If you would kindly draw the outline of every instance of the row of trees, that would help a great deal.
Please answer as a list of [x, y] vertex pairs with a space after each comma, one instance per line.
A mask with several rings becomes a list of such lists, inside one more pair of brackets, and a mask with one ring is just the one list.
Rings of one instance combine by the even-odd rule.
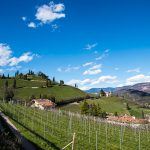
[[1, 74], [3, 75], [0, 75], [0, 78], [3, 79], [9, 79], [10, 78], [9, 73], [6, 77], [5, 74]]
[[88, 104], [85, 100], [81, 106], [81, 113], [87, 115], [95, 116], [103, 118], [106, 118], [107, 115], [105, 111], [102, 111], [102, 110], [99, 104], [97, 104], [97, 105], [93, 103], [94, 104]]

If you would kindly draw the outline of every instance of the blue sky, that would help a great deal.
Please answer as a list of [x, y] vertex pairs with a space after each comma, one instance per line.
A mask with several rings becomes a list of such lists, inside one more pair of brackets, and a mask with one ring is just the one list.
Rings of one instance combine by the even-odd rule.
[[113, 86], [111, 87], [133, 84], [141, 82], [150, 82], [150, 63], [149, 59], [150, 55], [150, 1], [148, 0], [89, 0], [57, 0], [53, 1], [45, 0], [0, 0], [0, 73], [8, 73], [13, 74], [18, 69], [23, 72], [27, 72], [27, 70], [32, 69], [36, 72], [42, 71], [48, 74], [50, 78], [55, 76], [57, 80], [63, 79], [68, 84], [78, 84], [79, 88], [86, 89], [93, 87], [104, 87]]

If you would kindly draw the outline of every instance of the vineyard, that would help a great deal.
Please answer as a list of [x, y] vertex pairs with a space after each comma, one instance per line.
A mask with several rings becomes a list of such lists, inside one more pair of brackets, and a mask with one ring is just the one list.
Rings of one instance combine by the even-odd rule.
[[[44, 111], [39, 110], [23, 106], [3, 103], [1, 101], [0, 106], [1, 110], [6, 114], [25, 137], [36, 144], [42, 149], [51, 150], [51, 149], [56, 150], [62, 149], [65, 146], [72, 141], [73, 134], [75, 133], [75, 137], [74, 150], [149, 150], [150, 138], [150, 125], [141, 125], [140, 127], [134, 126], [136, 127], [131, 127], [124, 124], [120, 124], [116, 125], [117, 124], [108, 123], [98, 118], [83, 116], [79, 114], [76, 114], [60, 110]], [[71, 146], [67, 148], [67, 150], [71, 150]]]

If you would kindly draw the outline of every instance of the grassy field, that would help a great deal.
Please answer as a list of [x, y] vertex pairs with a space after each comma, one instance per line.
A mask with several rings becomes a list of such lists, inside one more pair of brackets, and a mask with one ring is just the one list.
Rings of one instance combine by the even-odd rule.
[[[146, 109], [140, 108], [135, 103], [125, 100], [122, 99], [118, 97], [111, 97], [107, 98], [104, 98], [92, 100], [87, 100], [88, 104], [93, 104], [93, 103], [97, 105], [98, 103], [104, 112], [105, 111], [109, 113], [113, 113], [113, 115], [116, 111], [119, 115], [123, 114], [134, 115], [136, 117], [140, 118], [142, 113], [141, 114], [142, 110], [143, 110], [145, 114], [150, 113], [150, 109]], [[60, 107], [60, 109], [69, 111], [80, 112], [80, 106], [81, 106], [83, 102], [82, 102], [78, 104], [77, 103], [73, 104], [69, 104], [62, 107]], [[131, 110], [127, 110], [126, 106], [127, 102], [129, 106], [130, 106]]]
[[[150, 125], [143, 125], [142, 128], [133, 128], [129, 126], [121, 125], [110, 124], [102, 121], [101, 120], [83, 116], [62, 111], [43, 111], [17, 105], [13, 105], [2, 103], [1, 102], [0, 106], [4, 113], [8, 115], [17, 128], [20, 130], [21, 134], [34, 143], [39, 147], [46, 150], [59, 150], [72, 141], [73, 132], [75, 135], [75, 140], [74, 149], [77, 150], [118, 150], [122, 149], [127, 150], [149, 150], [150, 132]], [[70, 150], [71, 146], [65, 149]]]
[[46, 94], [49, 98], [49, 96], [54, 96], [56, 100], [56, 102], [62, 101], [76, 97], [82, 97], [86, 96], [86, 93], [78, 89], [74, 88], [70, 86], [60, 86], [56, 85], [50, 88], [21, 88], [16, 90], [16, 92], [15, 96], [17, 99], [21, 99], [25, 100], [30, 99], [28, 98], [32, 95], [35, 95], [38, 99], [41, 93], [41, 95], [42, 95]]
[[[56, 100], [56, 102], [64, 101], [70, 99], [77, 97], [85, 97], [87, 94], [84, 92], [78, 89], [67, 85], [59, 86], [58, 84], [51, 87], [45, 87], [46, 83], [46, 82], [42, 80], [32, 81], [31, 81], [19, 79], [17, 81], [17, 87], [14, 91], [15, 96], [13, 97], [16, 99], [29, 101], [30, 97], [33, 95], [37, 98], [39, 98], [41, 93], [41, 95], [47, 95], [47, 97], [54, 96]], [[6, 80], [7, 79], [0, 79], [0, 94], [1, 98], [3, 98], [4, 92], [4, 84]], [[12, 87], [13, 79], [8, 79], [9, 88], [11, 88]]]

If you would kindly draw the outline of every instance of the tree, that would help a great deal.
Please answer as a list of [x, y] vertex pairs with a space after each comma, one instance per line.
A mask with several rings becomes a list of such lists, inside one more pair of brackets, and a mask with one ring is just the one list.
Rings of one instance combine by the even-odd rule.
[[55, 97], [54, 96], [50, 96], [49, 99], [50, 100], [55, 103], [56, 101]]
[[9, 88], [8, 87], [8, 80], [6, 80], [5, 83], [4, 87], [5, 85], [5, 89]]
[[9, 73], [7, 77], [9, 80]]
[[130, 109], [128, 102], [126, 105], [126, 109], [129, 110], [131, 110], [131, 107]]
[[51, 87], [52, 83], [52, 82], [49, 78], [48, 82], [49, 80], [49, 84]]
[[81, 113], [84, 114], [88, 114], [89, 112], [89, 106], [87, 102], [85, 100], [84, 102], [81, 106]]
[[46, 87], [50, 86], [49, 85], [48, 78], [46, 81]]
[[41, 99], [42, 98], [41, 93], [39, 97]]
[[13, 82], [13, 89], [16, 89], [16, 79], [14, 79]]
[[47, 95], [45, 93], [43, 96], [42, 94], [42, 99], [47, 99]]
[[94, 104], [92, 106], [92, 116], [98, 116], [97, 106]]
[[144, 111], [142, 109], [141, 115], [142, 119], [145, 119]]
[[116, 112], [115, 111], [114, 116], [118, 116], [118, 113]]
[[60, 85], [59, 83], [60, 86], [64, 85], [64, 81], [62, 80], [60, 80]]
[[19, 75], [19, 71], [17, 70], [15, 74], [15, 78], [16, 77]]
[[54, 76], [52, 82], [53, 80], [53, 84], [55, 84], [56, 83], [55, 78]]
[[5, 79], [5, 75], [3, 73], [2, 78], [3, 79]]
[[75, 88], [77, 88], [78, 87], [76, 83], [75, 84]]
[[31, 95], [30, 100], [36, 99], [35, 95]]
[[14, 96], [14, 92], [10, 89], [5, 89], [4, 94], [4, 98], [7, 102], [13, 98]]
[[107, 114], [104, 110], [102, 113], [102, 118], [106, 118], [107, 116]]
[[100, 94], [101, 98], [102, 97], [106, 96], [106, 94], [103, 89], [101, 89]]
[[42, 72], [40, 70], [40, 73], [39, 71], [37, 75], [43, 79], [48, 79], [48, 76]]
[[102, 110], [99, 104], [97, 104], [97, 110], [98, 116], [101, 116]]
[[25, 74], [24, 76], [23, 74], [23, 79], [26, 80], [27, 80], [27, 74]]
[[19, 75], [19, 79], [22, 79], [23, 77], [23, 73], [20, 73]]

